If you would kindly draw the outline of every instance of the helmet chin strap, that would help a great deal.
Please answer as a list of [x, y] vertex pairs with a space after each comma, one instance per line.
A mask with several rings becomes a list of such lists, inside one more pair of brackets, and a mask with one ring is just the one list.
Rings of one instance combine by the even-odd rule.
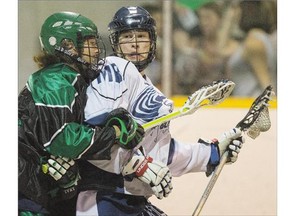
[[87, 62], [82, 58], [78, 55], [71, 52], [71, 51], [59, 46], [55, 46], [55, 51], [62, 54], [62, 56], [66, 57], [66, 62], [70, 64], [74, 64], [77, 68], [78, 72], [83, 76], [87, 83], [91, 82], [93, 80], [98, 77], [99, 73], [98, 67], [94, 65]]

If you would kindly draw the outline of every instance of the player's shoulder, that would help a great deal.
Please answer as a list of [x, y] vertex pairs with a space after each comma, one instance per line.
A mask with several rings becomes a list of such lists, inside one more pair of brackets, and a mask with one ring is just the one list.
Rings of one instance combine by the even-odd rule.
[[33, 96], [35, 103], [43, 104], [47, 104], [55, 106], [56, 105], [66, 105], [71, 108], [75, 99], [76, 91], [75, 84], [80, 74], [66, 64], [56, 64], [44, 68], [35, 73], [29, 77], [27, 84], [28, 89], [29, 89]]
[[35, 73], [34, 74], [34, 75], [43, 76], [51, 76], [51, 74], [54, 74], [54, 77], [63, 77], [63, 74], [71, 74], [72, 78], [80, 74], [74, 69], [68, 65], [64, 63], [57, 63], [59, 64], [54, 64], [41, 69]]
[[51, 88], [55, 89], [59, 88], [59, 89], [64, 87], [62, 86], [68, 86], [66, 85], [73, 86], [74, 81], [81, 75], [78, 73], [72, 68], [66, 64], [58, 63], [60, 64], [54, 64], [47, 67], [41, 69], [30, 76], [28, 82], [30, 86], [38, 86], [42, 88]]
[[127, 74], [127, 73], [132, 75], [132, 76], [136, 74], [138, 75], [139, 73], [136, 67], [131, 61], [127, 61], [126, 59], [120, 57], [114, 56], [109, 56], [107, 57], [106, 58], [106, 65], [112, 65], [116, 66], [123, 75]]

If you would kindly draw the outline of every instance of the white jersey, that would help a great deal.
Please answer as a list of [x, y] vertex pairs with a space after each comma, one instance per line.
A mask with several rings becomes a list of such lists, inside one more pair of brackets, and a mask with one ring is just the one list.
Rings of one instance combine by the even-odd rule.
[[[106, 58], [105, 66], [98, 77], [91, 83], [87, 90], [87, 94], [88, 98], [85, 113], [86, 122], [94, 125], [101, 124], [109, 112], [118, 107], [122, 107], [128, 110], [140, 125], [167, 114], [173, 111], [173, 102], [165, 97], [151, 82], [148, 78], [145, 80], [132, 63], [118, 57], [111, 56]], [[146, 154], [150, 156], [155, 160], [160, 161], [168, 165], [173, 176], [179, 176], [189, 172], [206, 171], [206, 166], [209, 160], [211, 151], [210, 147], [203, 144], [196, 143], [192, 145], [184, 144], [172, 139], [169, 130], [169, 123], [165, 123], [147, 131], [143, 140], [140, 144], [143, 146]], [[94, 165], [106, 171], [119, 174], [123, 166], [131, 156], [131, 152], [114, 145], [111, 151], [111, 160], [89, 161]], [[151, 196], [153, 193], [150, 186], [135, 178], [132, 182], [125, 181], [125, 193], [136, 195]]]

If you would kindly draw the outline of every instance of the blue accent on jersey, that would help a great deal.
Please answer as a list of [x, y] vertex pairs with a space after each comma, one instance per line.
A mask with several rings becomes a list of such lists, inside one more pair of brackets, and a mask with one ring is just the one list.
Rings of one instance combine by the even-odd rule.
[[162, 95], [159, 94], [152, 86], [148, 86], [139, 96], [135, 103], [133, 104], [132, 109], [132, 115], [137, 118], [141, 119], [146, 122], [148, 122], [158, 117], [159, 117], [159, 112], [160, 108], [164, 105], [163, 100], [167, 98], [166, 97]]
[[104, 80], [108, 79], [109, 82], [114, 82], [119, 83], [123, 81], [119, 69], [116, 65], [117, 64], [112, 63], [110, 64], [105, 66], [100, 74], [96, 79], [98, 84], [102, 82], [102, 80]]
[[169, 149], [169, 151], [167, 165], [170, 165], [172, 162], [175, 151], [175, 142], [174, 138], [171, 138]]
[[97, 116], [90, 119], [86, 120], [87, 123], [91, 125], [99, 125], [103, 124], [103, 123], [106, 118], [108, 114], [109, 113], [104, 113], [100, 115], [97, 115]]

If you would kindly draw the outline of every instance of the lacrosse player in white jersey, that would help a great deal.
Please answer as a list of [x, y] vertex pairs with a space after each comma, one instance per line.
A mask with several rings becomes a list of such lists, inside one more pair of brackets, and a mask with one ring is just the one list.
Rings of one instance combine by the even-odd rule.
[[[172, 189], [171, 179], [170, 175], [177, 176], [192, 172], [205, 172], [209, 176], [218, 164], [223, 153], [227, 150], [229, 151], [229, 162], [235, 162], [243, 142], [240, 130], [234, 128], [224, 133], [219, 141], [205, 141], [201, 139], [192, 145], [188, 145], [180, 142], [171, 137], [168, 122], [147, 131], [139, 149], [133, 154], [125, 149], [116, 147], [111, 150], [112, 159], [108, 161], [91, 161], [79, 167], [82, 179], [79, 186], [81, 191], [77, 201], [77, 215], [166, 215], [163, 211], [151, 204], [147, 199], [154, 194], [160, 199], [168, 196]], [[105, 121], [110, 111], [115, 110], [121, 117], [121, 109], [116, 109], [122, 107], [129, 111], [134, 119], [139, 123], [143, 124], [167, 114], [173, 111], [173, 102], [165, 97], [151, 82], [143, 70], [154, 60], [156, 49], [156, 38], [155, 21], [146, 10], [141, 7], [122, 7], [116, 13], [109, 25], [111, 43], [115, 56], [106, 57], [105, 68], [87, 89], [88, 100], [85, 110], [86, 122], [92, 125], [98, 125], [104, 123], [110, 125]]]

